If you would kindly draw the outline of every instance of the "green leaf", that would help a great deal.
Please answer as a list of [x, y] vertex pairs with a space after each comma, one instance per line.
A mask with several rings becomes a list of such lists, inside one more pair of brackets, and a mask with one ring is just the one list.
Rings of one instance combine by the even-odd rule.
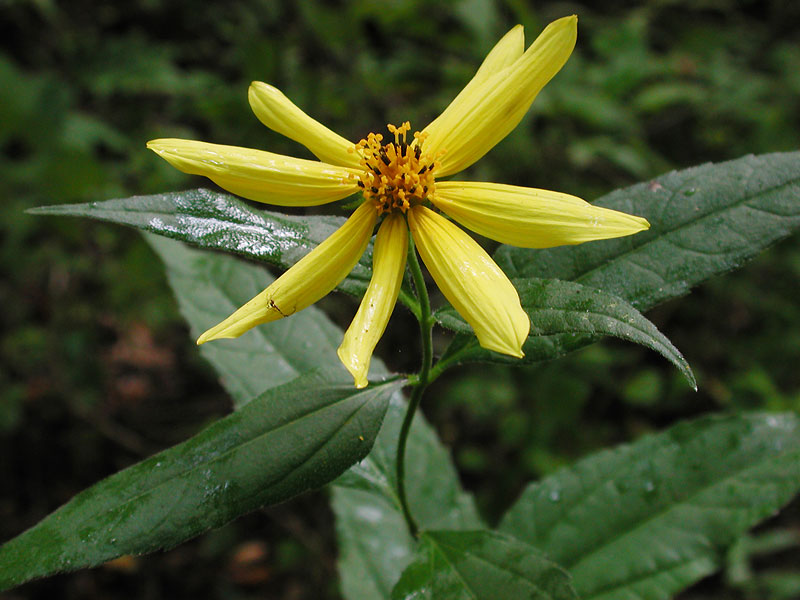
[[639, 310], [646, 310], [664, 301], [685, 294], [694, 286], [709, 278], [732, 270], [800, 227], [800, 152], [748, 156], [717, 164], [708, 164], [667, 174], [648, 182], [612, 192], [594, 204], [647, 218], [652, 225], [649, 231], [622, 238], [543, 250], [531, 250], [501, 245], [495, 253], [496, 261], [510, 277], [533, 277], [572, 280], [624, 298]]
[[541, 550], [571, 573], [575, 589], [584, 600], [664, 600], [718, 568], [726, 548], [750, 527], [774, 513], [800, 490], [800, 422], [794, 414], [750, 414], [705, 418], [677, 425], [662, 434], [646, 436], [637, 442], [593, 455], [527, 488], [503, 520], [500, 529]]
[[[398, 394], [392, 401], [382, 429], [369, 455], [333, 483], [333, 507], [336, 515], [339, 544], [339, 566], [343, 595], [350, 600], [388, 600], [393, 586], [412, 557], [416, 545], [405, 524], [396, 491], [395, 456], [398, 435], [407, 405]], [[412, 513], [422, 528], [435, 529], [473, 529], [483, 527], [471, 496], [462, 490], [448, 453], [434, 432], [418, 412], [412, 423], [407, 447], [406, 476], [407, 494]]]
[[[443, 366], [457, 362], [482, 361], [505, 362], [512, 364], [540, 362], [561, 356], [604, 335], [609, 335], [644, 345], [662, 355], [680, 370], [695, 390], [696, 383], [690, 367], [681, 354], [657, 328], [632, 306], [617, 296], [571, 282], [530, 278], [513, 280], [523, 307], [531, 318], [531, 330], [523, 348], [525, 355], [523, 361], [481, 349], [474, 337], [468, 342], [462, 338], [457, 349], [449, 350], [442, 362]], [[437, 321], [461, 334], [473, 332], [470, 327], [453, 308], [448, 306], [435, 312]]]
[[[228, 251], [249, 258], [267, 262], [286, 270], [320, 243], [344, 223], [344, 217], [318, 215], [310, 216], [294, 216], [257, 208], [231, 195], [204, 189], [79, 204], [46, 206], [28, 210], [31, 214], [86, 217], [131, 226], [203, 248]], [[372, 249], [371, 244], [352, 272], [337, 288], [355, 296], [362, 296], [371, 278]], [[403, 293], [401, 300], [410, 302], [410, 295]]]
[[392, 394], [402, 386], [402, 379], [358, 391], [338, 374], [322, 373], [308, 375], [270, 390], [187, 441], [120, 472], [87, 489], [32, 528], [0, 547], [0, 589], [7, 589], [36, 577], [95, 565], [123, 554], [138, 554], [172, 546], [263, 505], [276, 503], [327, 483], [367, 454], [377, 435]]
[[529, 545], [498, 532], [484, 531], [428, 531], [421, 534], [420, 545], [413, 562], [405, 571], [392, 593], [391, 600], [444, 599], [452, 600], [577, 600], [577, 596], [570, 585], [568, 574]]
[[[345, 595], [351, 599], [387, 598], [392, 587], [413, 553], [414, 543], [409, 535], [397, 502], [394, 453], [406, 403], [398, 390], [393, 396], [383, 427], [369, 456], [336, 481], [333, 497], [340, 543], [340, 567]], [[222, 377], [222, 383], [241, 407], [258, 391], [277, 385], [316, 365], [334, 365], [345, 374], [335, 353], [343, 334], [321, 311], [312, 306], [288, 318], [256, 328], [236, 340], [222, 340], [203, 345], [200, 351]], [[165, 262], [169, 280], [195, 336], [210, 324], [217, 322], [272, 281], [263, 268], [223, 254], [198, 251], [163, 237], [147, 236], [148, 241]], [[411, 427], [407, 460], [408, 492], [411, 504], [425, 526], [441, 528], [481, 527], [471, 496], [462, 491], [447, 451], [440, 443], [435, 433], [418, 413]], [[385, 377], [389, 372], [377, 356], [372, 358], [371, 376]]]
[[[343, 334], [322, 311], [312, 306], [291, 317], [258, 327], [234, 340], [219, 340], [200, 346], [200, 352], [216, 369], [224, 386], [231, 395], [237, 409], [268, 388], [290, 381], [302, 373], [324, 367], [338, 368], [345, 375], [336, 353]], [[166, 238], [150, 235], [145, 238], [165, 263], [168, 279], [178, 301], [181, 312], [188, 322], [194, 339], [211, 326], [219, 322], [270, 284], [274, 278], [263, 266], [248, 263], [229, 255], [197, 250]]]

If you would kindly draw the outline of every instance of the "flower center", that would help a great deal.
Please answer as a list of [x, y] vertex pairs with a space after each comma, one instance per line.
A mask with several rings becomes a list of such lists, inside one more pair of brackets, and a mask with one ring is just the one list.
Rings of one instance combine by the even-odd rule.
[[361, 154], [361, 164], [364, 170], [359, 176], [358, 186], [362, 188], [365, 198], [374, 202], [380, 214], [398, 211], [405, 213], [410, 207], [422, 203], [430, 193], [434, 192], [434, 180], [433, 171], [437, 164], [432, 157], [424, 155], [422, 145], [427, 134], [414, 132], [414, 140], [407, 144], [407, 134], [411, 127], [409, 122], [405, 122], [399, 127], [389, 124], [388, 129], [394, 136], [394, 142], [383, 144], [383, 134], [370, 133], [355, 146], [355, 150]]

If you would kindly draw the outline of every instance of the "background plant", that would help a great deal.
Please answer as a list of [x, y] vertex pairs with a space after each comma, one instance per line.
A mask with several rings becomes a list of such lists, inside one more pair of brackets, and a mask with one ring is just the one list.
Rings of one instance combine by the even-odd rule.
[[[316, 117], [352, 138], [400, 117], [420, 121], [435, 114], [458, 90], [491, 43], [513, 23], [522, 22], [530, 33], [565, 11], [556, 5], [533, 12], [516, 3], [396, 4], [391, 8], [359, 2], [345, 6], [242, 3], [200, 11], [190, 3], [141, 3], [126, 8], [16, 3], [3, 5], [4, 52], [0, 98], [4, 215], [2, 296], [7, 310], [3, 316], [3, 467], [9, 486], [0, 503], [5, 540], [102, 476], [187, 437], [228, 409], [227, 400], [191, 345], [150, 250], [131, 232], [80, 221], [29, 217], [21, 209], [48, 203], [94, 200], [197, 186], [144, 153], [143, 141], [165, 133], [290, 152], [296, 149], [263, 129], [248, 112], [243, 91], [250, 79], [270, 80]], [[475, 177], [568, 191], [592, 199], [615, 187], [650, 178], [671, 168], [797, 147], [797, 39], [789, 24], [798, 16], [782, 3], [693, 5], [674, 3], [633, 8], [620, 3], [601, 15], [577, 4], [569, 8], [581, 16], [580, 46], [563, 73], [542, 93], [526, 123], [476, 167]], [[425, 411], [454, 455], [465, 482], [492, 524], [526, 483], [586, 453], [716, 408], [797, 408], [797, 308], [792, 294], [798, 271], [797, 240], [789, 240], [734, 276], [712, 281], [678, 303], [663, 305], [648, 315], [684, 351], [701, 383], [696, 395], [655, 354], [606, 341], [548, 365], [513, 371], [500, 366], [458, 372], [437, 382]], [[309, 593], [323, 581], [335, 598], [333, 534], [322, 494], [256, 514], [172, 552], [172, 563], [155, 556], [23, 587], [30, 597], [84, 588], [113, 589], [129, 579], [124, 568], [138, 569], [137, 583], [164, 592], [170, 581], [181, 581], [177, 595], [208, 589], [211, 580], [220, 595]], [[727, 576], [692, 593], [714, 595], [713, 586], [780, 590], [792, 575], [745, 569], [741, 551]], [[414, 327], [396, 323], [378, 351], [395, 371], [411, 371], [416, 362]], [[345, 322], [355, 305], [340, 309], [341, 297], [326, 307]], [[792, 558], [790, 543], [778, 554], [767, 555], [773, 565]], [[791, 508], [770, 529], [797, 523]], [[263, 562], [247, 566], [240, 554], [249, 548]], [[386, 107], [384, 91], [400, 90]]]

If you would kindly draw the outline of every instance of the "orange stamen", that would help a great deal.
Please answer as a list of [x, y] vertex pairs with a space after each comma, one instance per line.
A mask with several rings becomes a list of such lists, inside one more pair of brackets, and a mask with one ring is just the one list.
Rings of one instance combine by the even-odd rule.
[[398, 211], [404, 213], [411, 207], [421, 203], [434, 191], [435, 182], [433, 172], [438, 163], [421, 150], [427, 134], [414, 132], [414, 140], [407, 144], [407, 133], [411, 130], [410, 122], [404, 122], [401, 126], [387, 125], [388, 131], [394, 135], [394, 142], [382, 144], [383, 138], [381, 134], [370, 133], [355, 146], [354, 150], [361, 154], [361, 164], [363, 171], [359, 176], [358, 184], [366, 198], [374, 202], [380, 214]]

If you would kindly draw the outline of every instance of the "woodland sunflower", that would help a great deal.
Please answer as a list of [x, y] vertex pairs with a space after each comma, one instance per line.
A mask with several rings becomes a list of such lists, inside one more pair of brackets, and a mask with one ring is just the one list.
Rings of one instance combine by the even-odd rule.
[[306, 146], [320, 161], [304, 160], [258, 150], [179, 139], [157, 139], [147, 146], [181, 171], [206, 176], [225, 189], [250, 200], [285, 206], [310, 206], [333, 202], [360, 191], [364, 201], [338, 230], [237, 311], [199, 336], [198, 345], [214, 339], [237, 337], [257, 325], [287, 317], [324, 297], [346, 277], [364, 252], [378, 223], [371, 282], [337, 353], [359, 388], [366, 386], [371, 355], [385, 329], [399, 293], [408, 254], [408, 230], [423, 261], [443, 295], [473, 328], [481, 347], [520, 358], [531, 325], [514, 286], [481, 246], [449, 219], [499, 242], [533, 249], [629, 235], [650, 227], [645, 219], [594, 206], [574, 196], [551, 191], [492, 183], [440, 181], [472, 165], [516, 127], [541, 89], [564, 65], [576, 44], [577, 16], [569, 16], [551, 23], [526, 51], [522, 25], [512, 28], [489, 53], [472, 79], [438, 118], [411, 137], [411, 124], [388, 125], [389, 135], [371, 133], [355, 145], [308, 116], [276, 88], [256, 81], [249, 88], [249, 100], [254, 113], [266, 126]]

